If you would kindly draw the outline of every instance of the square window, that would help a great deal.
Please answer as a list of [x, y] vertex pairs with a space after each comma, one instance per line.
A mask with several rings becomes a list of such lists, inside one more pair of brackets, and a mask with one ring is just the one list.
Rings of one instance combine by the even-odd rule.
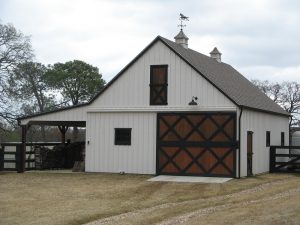
[[266, 131], [266, 146], [269, 147], [270, 145], [270, 134], [271, 132], [270, 131]]
[[115, 145], [131, 145], [131, 130], [133, 129], [129, 128], [115, 128]]

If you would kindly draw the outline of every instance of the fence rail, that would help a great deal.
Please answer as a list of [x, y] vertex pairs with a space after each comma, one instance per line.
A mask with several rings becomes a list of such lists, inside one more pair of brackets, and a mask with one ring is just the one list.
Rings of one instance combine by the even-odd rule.
[[300, 146], [270, 146], [270, 172], [300, 172]]

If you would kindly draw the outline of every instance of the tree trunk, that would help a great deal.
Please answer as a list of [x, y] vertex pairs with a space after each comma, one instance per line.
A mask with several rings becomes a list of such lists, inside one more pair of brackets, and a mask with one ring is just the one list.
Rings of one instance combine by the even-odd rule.
[[66, 139], [65, 141], [66, 136], [66, 133], [69, 127], [67, 126], [63, 126], [65, 125], [62, 126], [58, 126], [59, 131], [60, 129], [61, 135], [61, 143], [66, 144]]

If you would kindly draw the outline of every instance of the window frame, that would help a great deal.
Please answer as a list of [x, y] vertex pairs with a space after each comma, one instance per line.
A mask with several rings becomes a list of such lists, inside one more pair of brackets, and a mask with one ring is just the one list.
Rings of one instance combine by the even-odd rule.
[[[167, 64], [163, 64], [161, 65], [150, 65], [150, 85], [149, 83], [150, 91], [149, 95], [150, 101], [150, 105], [168, 105], [168, 66]], [[166, 77], [165, 79], [166, 83], [164, 84], [158, 85], [160, 84], [153, 84], [153, 70], [157, 68], [166, 68]], [[157, 86], [163, 86], [164, 90], [166, 94], [165, 99], [165, 101], [161, 103], [155, 103], [154, 100], [156, 100], [157, 97], [155, 98], [154, 99], [152, 95], [153, 91], [152, 91], [153, 89], [151, 88]], [[159, 92], [161, 92], [160, 90]]]
[[270, 147], [271, 143], [271, 131], [266, 131], [266, 147]]
[[[123, 145], [130, 146], [132, 142], [131, 140], [132, 138], [132, 128], [116, 128], [114, 129], [115, 131], [114, 144], [117, 145]], [[120, 140], [120, 137], [117, 136], [121, 134], [118, 134], [119, 131], [126, 131], [124, 130], [129, 131], [128, 140]]]
[[285, 132], [281, 132], [281, 146], [284, 146], [285, 144]]

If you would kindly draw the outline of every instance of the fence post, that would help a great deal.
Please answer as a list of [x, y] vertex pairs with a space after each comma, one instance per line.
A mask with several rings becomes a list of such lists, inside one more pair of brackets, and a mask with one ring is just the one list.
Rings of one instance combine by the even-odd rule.
[[275, 158], [276, 152], [276, 147], [274, 146], [270, 146], [270, 158], [269, 167], [270, 173], [275, 172], [275, 166], [276, 164], [275, 165], [276, 156]]
[[16, 165], [16, 169], [18, 173], [23, 173], [25, 169], [24, 166], [26, 165], [22, 165], [25, 163], [23, 163], [24, 159], [23, 154], [22, 144], [17, 144], [16, 147], [16, 152], [15, 159]]
[[28, 129], [27, 125], [21, 125], [22, 130], [21, 145], [18, 145], [17, 150], [20, 150], [16, 152], [18, 153], [16, 157], [18, 156], [18, 161], [17, 159], [18, 164], [17, 168], [18, 173], [22, 173], [25, 172], [26, 164], [25, 166], [26, 154], [26, 139], [27, 127]]
[[21, 152], [20, 145], [18, 144], [16, 144], [15, 160], [15, 167], [18, 173], [21, 172], [20, 169], [20, 150]]
[[0, 145], [0, 171], [3, 171], [4, 167], [4, 146]]

